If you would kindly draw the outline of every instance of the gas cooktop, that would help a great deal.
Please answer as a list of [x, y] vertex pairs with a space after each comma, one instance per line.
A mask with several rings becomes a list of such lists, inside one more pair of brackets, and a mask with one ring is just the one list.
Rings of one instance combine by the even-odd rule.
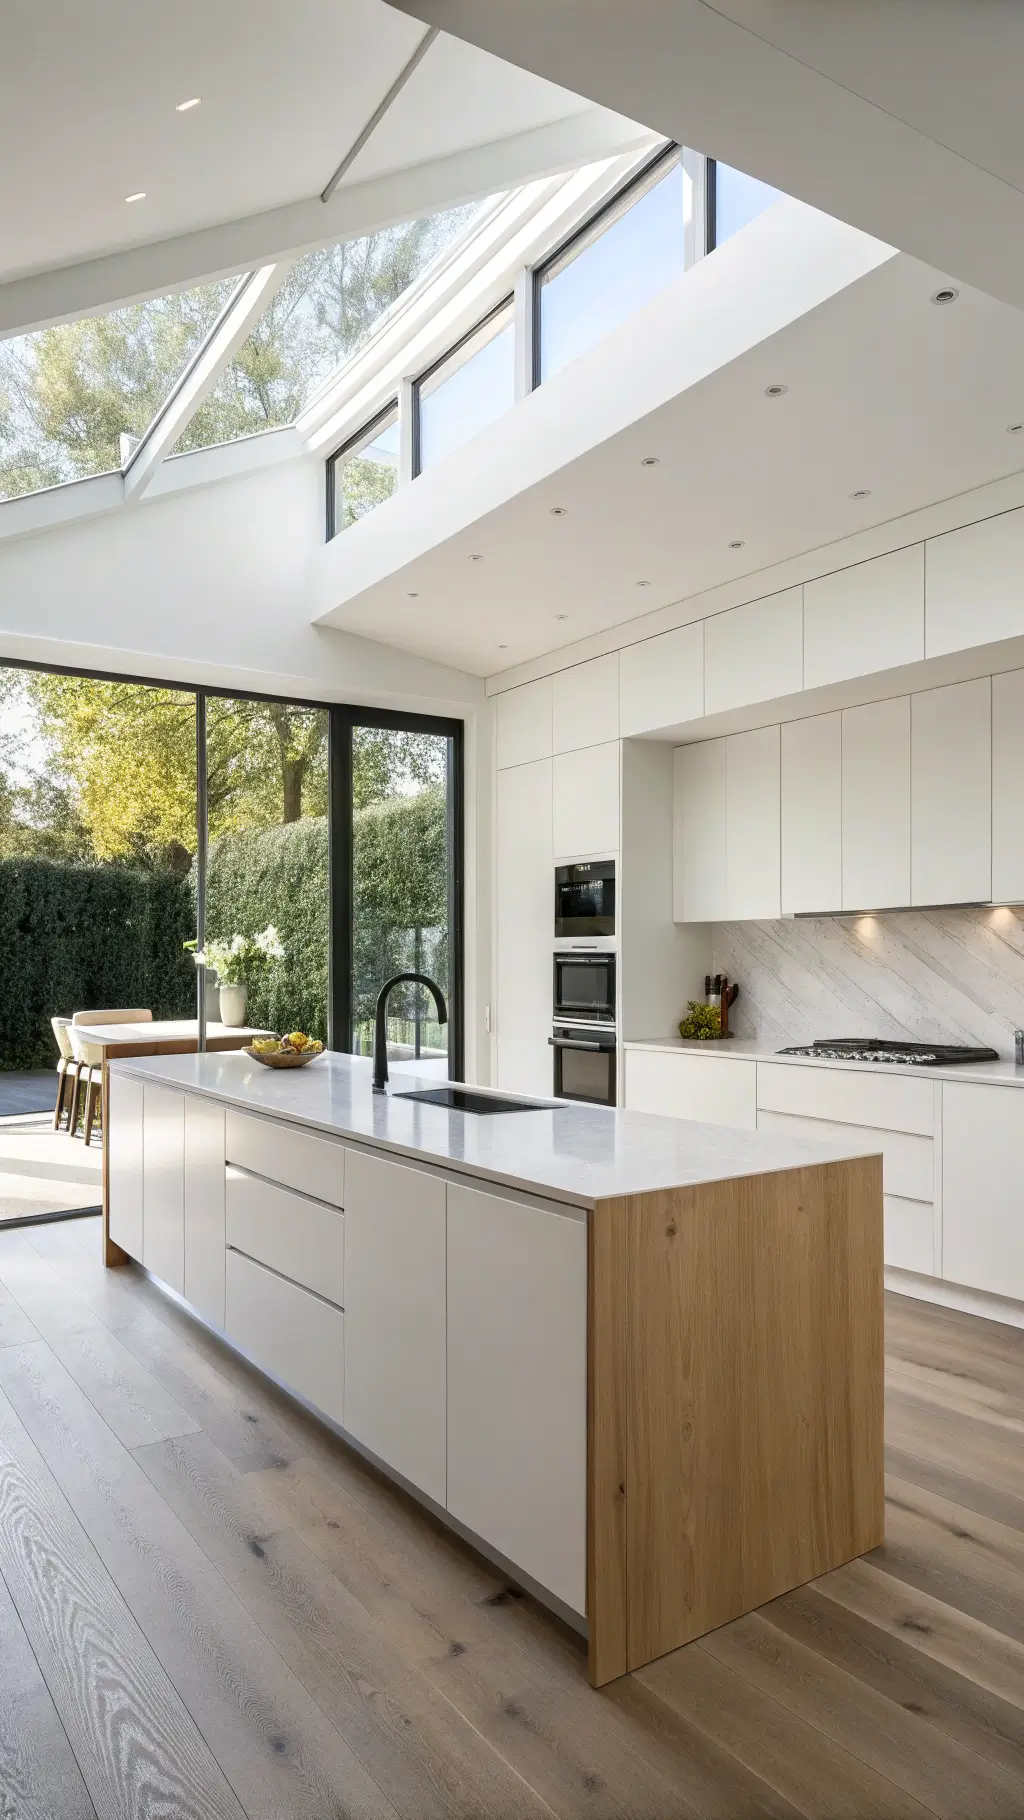
[[998, 1052], [991, 1048], [936, 1044], [929, 1044], [868, 1038], [850, 1039], [819, 1039], [808, 1045], [794, 1046], [779, 1050], [777, 1054], [808, 1056], [831, 1060], [856, 1060], [897, 1065], [946, 1067], [952, 1065], [999, 1060]]

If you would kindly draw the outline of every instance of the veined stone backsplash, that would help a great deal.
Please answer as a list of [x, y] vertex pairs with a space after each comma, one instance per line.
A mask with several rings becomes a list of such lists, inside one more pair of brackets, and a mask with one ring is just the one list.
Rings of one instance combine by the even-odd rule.
[[739, 983], [740, 994], [729, 1020], [735, 1032], [775, 1048], [823, 1037], [871, 1036], [992, 1046], [1006, 1060], [1014, 1057], [1013, 1028], [1024, 1027], [1024, 913], [1002, 907], [868, 915], [851, 919], [815, 918], [716, 925], [712, 931], [713, 968]]

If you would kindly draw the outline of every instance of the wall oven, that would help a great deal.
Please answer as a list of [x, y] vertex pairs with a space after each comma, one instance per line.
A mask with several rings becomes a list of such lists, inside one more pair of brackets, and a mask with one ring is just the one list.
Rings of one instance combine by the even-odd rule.
[[616, 958], [614, 952], [600, 951], [590, 953], [577, 951], [555, 952], [553, 959], [553, 1014], [555, 1019], [597, 1021], [614, 1024], [616, 1016]]
[[616, 1033], [614, 1028], [556, 1023], [550, 1041], [554, 1054], [553, 1089], [555, 1097], [605, 1106], [616, 1106]]
[[605, 860], [562, 865], [555, 869], [555, 899], [554, 932], [556, 940], [615, 936], [615, 861]]

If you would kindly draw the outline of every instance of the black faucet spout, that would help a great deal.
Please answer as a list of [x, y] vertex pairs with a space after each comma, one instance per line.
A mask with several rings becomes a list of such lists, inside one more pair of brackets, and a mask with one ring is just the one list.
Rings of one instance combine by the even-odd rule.
[[418, 972], [413, 971], [400, 973], [390, 978], [381, 988], [376, 1001], [373, 1050], [373, 1091], [382, 1093], [386, 1091], [388, 1076], [386, 1026], [387, 1004], [392, 988], [403, 983], [415, 983], [425, 986], [431, 993], [436, 1004], [438, 1024], [444, 1025], [447, 1021], [447, 1008], [441, 989], [430, 977]]

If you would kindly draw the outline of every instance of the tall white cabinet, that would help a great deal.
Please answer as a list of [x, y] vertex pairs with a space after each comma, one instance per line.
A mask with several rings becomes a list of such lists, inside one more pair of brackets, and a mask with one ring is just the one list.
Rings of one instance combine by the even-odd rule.
[[509, 1090], [542, 1094], [550, 1091], [551, 961], [554, 908], [552, 825], [552, 758], [548, 758], [498, 771], [496, 803], [496, 888], [497, 912], [496, 1021], [497, 1085]]

